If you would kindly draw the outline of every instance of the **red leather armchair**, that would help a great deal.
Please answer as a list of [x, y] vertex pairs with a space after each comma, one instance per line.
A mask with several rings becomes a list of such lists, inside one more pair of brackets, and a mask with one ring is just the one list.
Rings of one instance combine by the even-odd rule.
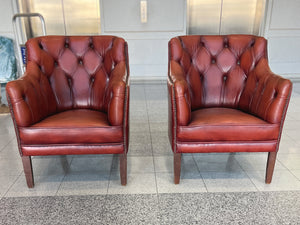
[[181, 157], [182, 153], [240, 152], [268, 152], [266, 175], [265, 183], [271, 183], [277, 153], [284, 121], [291, 94], [292, 85], [290, 81], [272, 73], [269, 68], [267, 57], [267, 41], [262, 37], [248, 35], [200, 36], [194, 36], [182, 36], [171, 39], [169, 45], [168, 87], [169, 99], [169, 137], [174, 155], [174, 182], [178, 185], [180, 178]]
[[27, 50], [27, 65], [25, 74], [20, 78], [7, 84], [6, 88], [7, 96], [16, 133], [19, 149], [21, 155], [28, 187], [34, 186], [31, 160], [31, 156], [50, 155], [95, 154], [120, 154], [120, 173], [122, 185], [126, 185], [127, 171], [127, 164], [126, 155], [128, 150], [129, 132], [129, 72], [127, 48], [127, 43], [121, 38], [110, 36], [47, 36], [30, 39], [26, 44]]

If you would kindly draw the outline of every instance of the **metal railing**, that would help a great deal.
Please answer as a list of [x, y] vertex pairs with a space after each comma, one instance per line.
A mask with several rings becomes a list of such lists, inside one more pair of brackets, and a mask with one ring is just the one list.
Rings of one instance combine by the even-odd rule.
[[26, 50], [25, 43], [21, 43], [20, 38], [20, 36], [24, 37], [25, 36], [21, 26], [17, 26], [17, 19], [20, 18], [26, 18], [37, 17], [40, 19], [41, 23], [42, 30], [44, 37], [46, 34], [46, 29], [44, 17], [39, 13], [18, 13], [20, 14], [15, 14], [12, 19], [14, 33], [17, 46], [17, 54], [19, 70], [21, 74], [24, 74], [26, 66]]

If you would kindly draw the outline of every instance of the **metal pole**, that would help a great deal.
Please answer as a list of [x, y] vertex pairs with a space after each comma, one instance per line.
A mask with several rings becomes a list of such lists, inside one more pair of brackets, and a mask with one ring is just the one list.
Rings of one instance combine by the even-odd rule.
[[[42, 25], [42, 30], [44, 37], [46, 34], [46, 29], [44, 17], [39, 13], [18, 13], [20, 14], [15, 14], [12, 19], [13, 27], [14, 32], [17, 45], [18, 48], [22, 47], [19, 39], [19, 31], [16, 22], [17, 22], [17, 18], [26, 18], [35, 17], [39, 17], [40, 20]], [[19, 66], [22, 74], [24, 74], [25, 70], [25, 65], [23, 64], [23, 60], [22, 56], [21, 49], [18, 49], [18, 56]]]

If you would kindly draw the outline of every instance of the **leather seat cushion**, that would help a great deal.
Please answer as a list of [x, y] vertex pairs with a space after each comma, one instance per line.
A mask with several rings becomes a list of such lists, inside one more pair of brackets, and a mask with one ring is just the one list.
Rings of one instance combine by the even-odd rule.
[[122, 126], [110, 126], [108, 121], [107, 114], [97, 111], [85, 109], [78, 109], [74, 110], [68, 110], [48, 117], [30, 127], [23, 127], [19, 128], [21, 143], [27, 145], [52, 144], [92, 144], [115, 143], [119, 143], [123, 141], [123, 137]]
[[199, 142], [203, 141], [207, 142], [218, 141], [257, 141], [276, 140], [279, 134], [279, 125], [269, 123], [259, 118], [236, 109], [228, 108], [206, 108], [193, 111], [191, 117], [191, 122], [186, 126], [179, 126], [177, 131], [178, 133], [177, 140], [183, 142]]

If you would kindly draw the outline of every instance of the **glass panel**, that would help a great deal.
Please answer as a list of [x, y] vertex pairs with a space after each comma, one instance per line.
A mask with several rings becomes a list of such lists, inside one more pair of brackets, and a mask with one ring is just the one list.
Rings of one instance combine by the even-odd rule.
[[245, 34], [254, 34], [253, 29], [254, 29], [254, 25], [256, 13], [256, 7], [257, 1], [255, 0], [242, 0], [244, 1], [236, 0], [223, 0], [222, 12], [221, 25], [220, 34], [228, 34], [232, 33]]
[[222, 0], [189, 0], [188, 3], [188, 34], [218, 34], [219, 32], [220, 16], [221, 8], [221, 4]]
[[242, 0], [244, 1], [236, 0], [188, 0], [188, 34], [229, 34], [233, 33], [244, 34], [252, 34], [259, 35], [260, 27], [263, 15], [265, 0]]
[[[20, 11], [24, 13], [31, 13], [36, 12], [42, 14], [45, 20], [47, 35], [87, 35], [100, 34], [100, 9], [99, 0], [31, 0], [19, 0], [19, 4], [21, 9]], [[26, 29], [27, 38], [43, 35], [39, 18], [31, 18], [29, 22], [25, 25]]]
[[64, 11], [66, 30], [67, 35], [91, 35], [100, 34], [101, 31], [100, 26], [100, 13], [99, 0], [63, 0]]
[[[29, 10], [29, 12], [36, 12], [42, 14], [45, 20], [46, 28], [47, 35], [65, 35], [64, 24], [63, 11], [61, 3], [61, 0], [53, 0], [49, 1], [45, 0], [32, 0], [28, 6]], [[32, 32], [34, 37], [43, 35], [42, 32], [40, 20], [37, 18], [32, 18], [31, 21]]]

